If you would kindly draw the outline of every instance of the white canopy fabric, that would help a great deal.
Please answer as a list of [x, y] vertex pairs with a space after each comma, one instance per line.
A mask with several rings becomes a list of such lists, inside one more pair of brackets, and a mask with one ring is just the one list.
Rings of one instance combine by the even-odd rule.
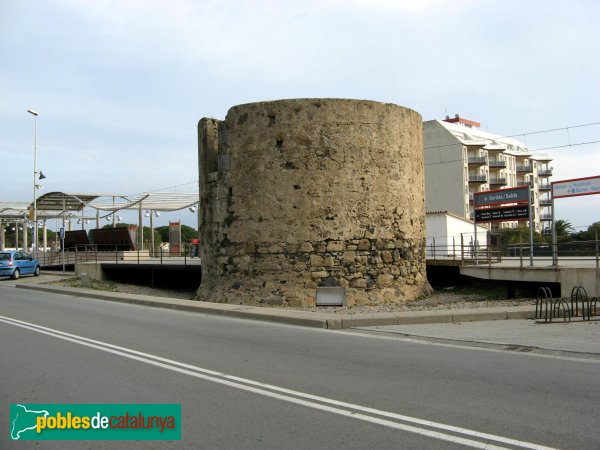
[[[103, 211], [111, 214], [121, 210], [133, 210], [140, 209], [164, 212], [175, 211], [191, 207], [199, 203], [199, 195], [195, 193], [175, 193], [157, 192], [145, 193], [132, 196], [113, 194], [90, 194], [51, 192], [42, 195], [36, 199], [36, 215], [39, 220], [43, 220], [62, 217], [63, 213], [81, 212], [86, 208], [96, 209], [99, 213]], [[29, 211], [33, 207], [33, 203], [0, 201], [0, 220], [21, 220], [28, 217]]]
[[110, 211], [112, 212], [127, 209], [137, 209], [141, 207], [142, 209], [159, 211], [163, 212], [174, 211], [190, 207], [199, 203], [199, 195], [190, 193], [174, 193], [154, 192], [150, 193], [141, 194], [131, 198], [124, 196], [109, 198], [105, 197], [92, 202], [87, 206], [102, 211]]

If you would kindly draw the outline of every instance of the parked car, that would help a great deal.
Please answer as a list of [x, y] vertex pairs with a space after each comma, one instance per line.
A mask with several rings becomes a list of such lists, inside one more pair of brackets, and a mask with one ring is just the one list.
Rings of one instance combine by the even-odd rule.
[[14, 250], [12, 251], [0, 251], [0, 276], [9, 276], [13, 279], [18, 279], [21, 275], [30, 274], [38, 277], [40, 273], [40, 266], [38, 260], [34, 258], [28, 253], [23, 251]]

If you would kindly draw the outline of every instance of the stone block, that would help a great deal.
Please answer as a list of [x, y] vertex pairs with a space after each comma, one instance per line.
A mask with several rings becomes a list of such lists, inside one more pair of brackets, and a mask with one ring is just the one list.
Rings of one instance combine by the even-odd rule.
[[366, 251], [371, 249], [371, 242], [367, 239], [361, 239], [358, 244], [357, 249], [360, 251]]
[[309, 242], [302, 242], [299, 248], [299, 252], [306, 253], [310, 253], [314, 251], [314, 249], [311, 243]]
[[389, 264], [393, 262], [393, 257], [391, 252], [386, 250], [385, 250], [381, 252], [381, 258], [385, 263]]
[[340, 252], [344, 250], [345, 248], [345, 243], [342, 241], [329, 241], [327, 244], [326, 251], [329, 252]]
[[310, 266], [313, 267], [318, 267], [323, 266], [323, 257], [313, 254], [311, 254], [310, 257]]
[[325, 278], [329, 276], [329, 273], [326, 271], [314, 271], [316, 272], [311, 272], [311, 278], [315, 279], [316, 278]]
[[394, 277], [391, 275], [386, 274], [382, 274], [377, 277], [377, 285], [381, 287], [389, 287], [393, 285], [394, 281]]
[[367, 286], [367, 279], [365, 278], [358, 278], [351, 281], [350, 282], [350, 287], [355, 288], [366, 288]]

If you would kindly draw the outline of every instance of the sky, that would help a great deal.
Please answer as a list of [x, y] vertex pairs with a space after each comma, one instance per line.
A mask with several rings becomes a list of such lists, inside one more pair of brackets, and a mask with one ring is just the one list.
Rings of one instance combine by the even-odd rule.
[[[395, 103], [418, 111], [426, 121], [456, 114], [480, 122], [483, 130], [502, 135], [518, 135], [532, 150], [543, 149], [553, 157], [554, 181], [600, 175], [600, 103], [600, 60], [598, 56], [600, 1], [504, 0], [300, 0], [169, 0], [0, 0], [0, 180], [0, 201], [31, 201], [33, 186], [34, 117], [26, 109], [38, 111], [38, 167], [46, 177], [38, 194], [54, 191], [135, 195], [147, 191], [197, 192], [197, 121], [203, 117], [224, 118], [228, 109], [237, 104], [286, 98], [353, 98]], [[556, 200], [556, 218], [568, 220], [577, 230], [600, 220], [600, 195]], [[156, 226], [178, 218], [189, 226], [197, 226], [196, 215], [185, 211], [162, 215]]]

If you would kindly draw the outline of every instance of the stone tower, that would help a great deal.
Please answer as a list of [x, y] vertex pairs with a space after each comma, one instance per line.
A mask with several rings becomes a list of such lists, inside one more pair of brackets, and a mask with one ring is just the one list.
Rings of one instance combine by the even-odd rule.
[[202, 118], [198, 127], [201, 216], [200, 226], [203, 273], [198, 298], [206, 301], [251, 304], [282, 304], [310, 306], [315, 304], [317, 287], [344, 286], [347, 305], [376, 304], [412, 300], [429, 291], [426, 273], [424, 245], [425, 237], [424, 183], [422, 119], [417, 112], [397, 105], [358, 100], [334, 99], [294, 99], [247, 104], [231, 107], [224, 121]]

